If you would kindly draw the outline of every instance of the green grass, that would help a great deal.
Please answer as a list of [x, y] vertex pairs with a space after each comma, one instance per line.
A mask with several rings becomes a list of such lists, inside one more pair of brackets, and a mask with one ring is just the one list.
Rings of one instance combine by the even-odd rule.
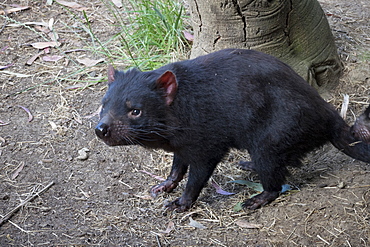
[[184, 9], [182, 5], [176, 1], [167, 0], [153, 1], [144, 0], [130, 1], [130, 5], [123, 10], [117, 9], [110, 1], [102, 0], [104, 2], [119, 25], [117, 29], [121, 30], [108, 42], [118, 41], [120, 45], [107, 53], [104, 49], [105, 44], [101, 44], [101, 49], [109, 59], [113, 62], [118, 59], [130, 63], [130, 66], [138, 67], [143, 70], [149, 70], [157, 68], [164, 64], [169, 62], [173, 57], [179, 54], [184, 54], [186, 49], [187, 45], [182, 32], [185, 30], [184, 23]]

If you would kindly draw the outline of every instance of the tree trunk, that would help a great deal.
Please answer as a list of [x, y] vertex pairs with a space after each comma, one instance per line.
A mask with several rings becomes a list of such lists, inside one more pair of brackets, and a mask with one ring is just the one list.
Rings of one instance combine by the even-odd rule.
[[288, 64], [300, 75], [321, 92], [337, 86], [343, 67], [338, 55], [333, 36], [325, 15], [317, 0], [189, 0], [195, 38], [190, 57], [194, 57], [225, 48], [243, 48], [259, 50], [277, 57]]

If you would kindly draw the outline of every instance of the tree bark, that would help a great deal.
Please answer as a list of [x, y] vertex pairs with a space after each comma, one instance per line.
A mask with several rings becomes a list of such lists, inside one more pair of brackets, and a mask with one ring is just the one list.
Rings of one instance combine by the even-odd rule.
[[189, 2], [194, 31], [194, 41], [190, 57], [194, 57], [225, 48], [242, 48], [259, 50], [277, 57], [289, 65], [301, 76], [320, 91], [325, 91], [334, 87], [338, 84], [342, 72], [343, 66], [338, 55], [333, 36], [325, 15], [317, 0], [190, 0]]

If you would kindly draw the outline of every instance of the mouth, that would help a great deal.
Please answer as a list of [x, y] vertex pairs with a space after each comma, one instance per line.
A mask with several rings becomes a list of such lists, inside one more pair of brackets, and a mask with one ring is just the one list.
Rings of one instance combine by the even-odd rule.
[[106, 145], [111, 146], [118, 146], [131, 145], [135, 145], [134, 141], [130, 141], [130, 139], [126, 138], [115, 138], [111, 135], [110, 134], [104, 135], [98, 135], [97, 133], [98, 138], [102, 140]]
[[356, 138], [357, 138], [364, 142], [369, 143], [370, 143], [370, 131], [368, 129], [364, 128], [359, 128], [361, 129], [357, 129], [354, 134]]
[[125, 144], [121, 144], [117, 142], [115, 142], [110, 139], [102, 139], [102, 140], [106, 145], [111, 146], [120, 146]]
[[130, 131], [130, 127], [118, 121], [108, 122], [110, 121], [100, 121], [96, 127], [95, 128], [95, 133], [99, 139], [100, 139], [106, 144], [109, 146], [113, 146], [134, 145], [141, 145], [141, 142], [137, 140], [136, 135]]

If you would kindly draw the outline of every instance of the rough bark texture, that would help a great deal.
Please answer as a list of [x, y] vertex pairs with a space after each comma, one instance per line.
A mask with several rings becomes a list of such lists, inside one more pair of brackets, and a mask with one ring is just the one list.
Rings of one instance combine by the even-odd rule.
[[343, 67], [338, 55], [333, 36], [325, 15], [317, 0], [189, 0], [191, 10], [195, 39], [190, 57], [194, 57], [225, 48], [245, 48], [258, 50], [276, 56], [291, 66], [300, 75], [321, 92], [337, 86]]

